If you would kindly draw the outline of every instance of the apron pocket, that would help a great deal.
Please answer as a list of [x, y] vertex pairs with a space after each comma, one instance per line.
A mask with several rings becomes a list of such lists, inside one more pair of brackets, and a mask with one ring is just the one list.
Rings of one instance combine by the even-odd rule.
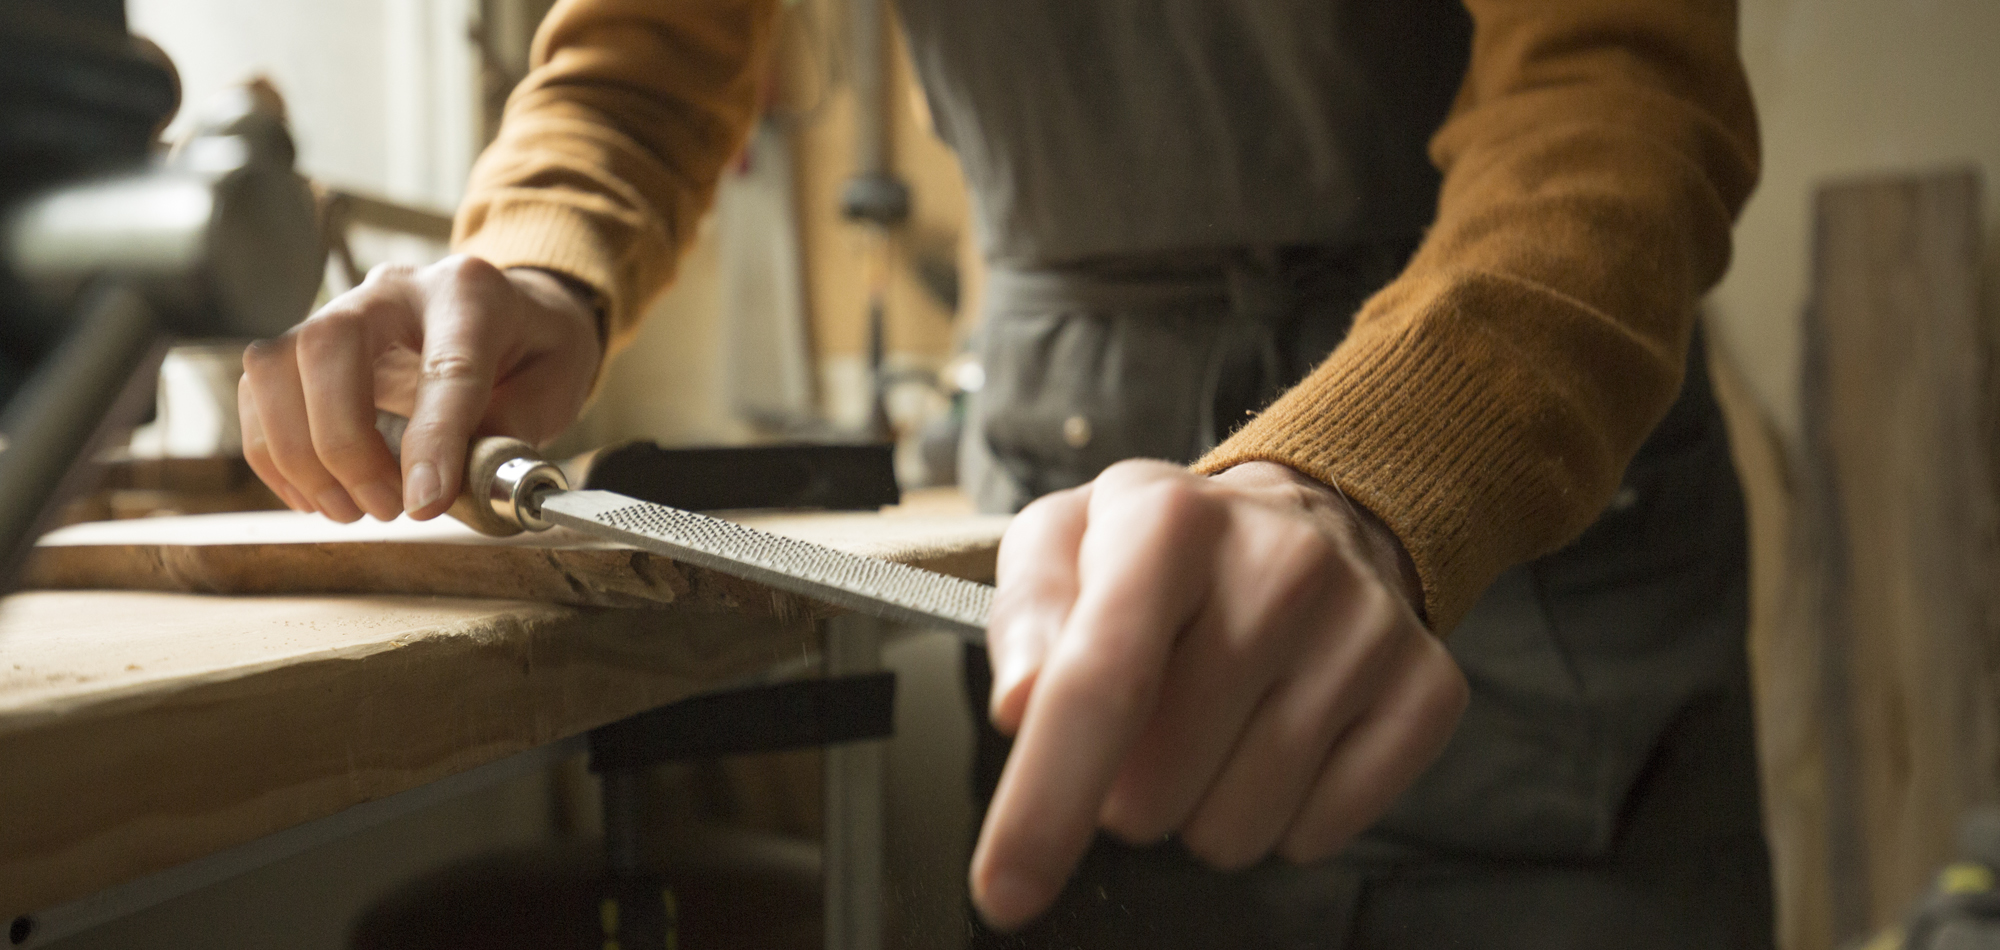
[[1198, 436], [1210, 350], [1217, 334], [1215, 315], [1180, 312], [1137, 315], [1088, 313], [992, 314], [983, 333], [981, 355], [986, 381], [973, 410], [977, 416], [973, 428], [992, 464], [1017, 484], [1026, 499], [1088, 482], [1109, 465], [1128, 458], [1156, 458], [1185, 464], [1202, 450]]

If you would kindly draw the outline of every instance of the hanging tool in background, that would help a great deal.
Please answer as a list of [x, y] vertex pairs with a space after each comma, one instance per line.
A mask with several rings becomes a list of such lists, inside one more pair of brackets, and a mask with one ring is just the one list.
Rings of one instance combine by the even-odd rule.
[[886, 336], [885, 306], [894, 249], [894, 229], [908, 220], [911, 208], [910, 187], [895, 174], [889, 159], [885, 99], [886, 56], [882, 0], [849, 0], [850, 81], [855, 93], [856, 172], [844, 185], [841, 196], [842, 217], [865, 225], [864, 248], [868, 315], [866, 351], [871, 385], [868, 435], [885, 442], [896, 438], [887, 413]]
[[159, 49], [129, 36], [119, 2], [20, 2], [0, 6], [0, 336], [7, 344], [0, 362], [0, 440], [0, 593], [10, 588], [34, 537], [50, 526], [63, 501], [90, 487], [90, 461], [112, 434], [137, 422], [155, 393], [154, 377], [171, 340], [263, 337], [280, 333], [305, 315], [321, 280], [324, 258], [315, 223], [313, 195], [293, 169], [295, 153], [280, 105], [268, 92], [242, 87], [203, 107], [192, 136], [163, 159], [152, 152], [156, 134], [177, 105], [178, 78]]

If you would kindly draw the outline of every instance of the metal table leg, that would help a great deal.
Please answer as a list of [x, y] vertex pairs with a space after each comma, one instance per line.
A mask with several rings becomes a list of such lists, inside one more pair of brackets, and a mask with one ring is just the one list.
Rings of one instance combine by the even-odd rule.
[[[824, 810], [825, 950], [880, 950], [883, 944], [884, 744], [878, 740], [828, 746], [824, 753]], [[828, 620], [823, 626], [823, 648], [829, 677], [875, 672], [881, 668], [882, 621], [856, 615], [845, 615]]]

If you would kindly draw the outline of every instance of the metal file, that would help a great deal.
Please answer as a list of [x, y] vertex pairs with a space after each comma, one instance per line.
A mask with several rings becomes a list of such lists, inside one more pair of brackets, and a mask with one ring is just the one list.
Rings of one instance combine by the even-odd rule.
[[545, 489], [535, 494], [543, 520], [699, 566], [885, 619], [945, 629], [974, 642], [983, 642], [994, 587], [882, 559], [862, 556], [689, 511], [643, 502], [607, 491]]

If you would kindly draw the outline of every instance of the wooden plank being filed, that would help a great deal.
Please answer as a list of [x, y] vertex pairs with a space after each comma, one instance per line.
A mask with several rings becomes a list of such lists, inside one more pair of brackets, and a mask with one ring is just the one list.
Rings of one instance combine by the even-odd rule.
[[818, 647], [814, 624], [674, 609], [605, 610], [513, 601], [372, 596], [240, 597], [93, 591], [21, 593], [0, 601], [0, 838], [0, 921], [46, 909], [114, 885], [548, 743], [812, 655]]
[[[762, 616], [821, 615], [826, 610], [798, 597], [559, 528], [505, 539], [486, 538], [445, 517], [421, 524], [404, 519], [343, 525], [294, 512], [255, 512], [106, 522], [72, 526], [45, 536], [29, 562], [23, 586], [41, 589], [105, 588], [240, 594], [361, 592], [514, 598], [580, 606], [641, 606], [666, 604]], [[912, 504], [878, 513], [818, 512], [741, 514], [731, 518], [766, 530], [974, 580], [991, 581], [1005, 517], [976, 515], [947, 504]]]
[[1953, 829], [1965, 807], [2000, 796], [2000, 689], [1996, 689], [1996, 540], [2000, 519], [1993, 478], [1990, 362], [1993, 342], [1979, 311], [1979, 182], [1975, 172], [1959, 171], [1933, 175], [1856, 180], [1822, 188], [1817, 198], [1814, 290], [1806, 316], [1801, 392], [1805, 435], [1798, 473], [1790, 618], [1818, 668], [1832, 938], [1842, 943], [1900, 918], [1952, 854]]

